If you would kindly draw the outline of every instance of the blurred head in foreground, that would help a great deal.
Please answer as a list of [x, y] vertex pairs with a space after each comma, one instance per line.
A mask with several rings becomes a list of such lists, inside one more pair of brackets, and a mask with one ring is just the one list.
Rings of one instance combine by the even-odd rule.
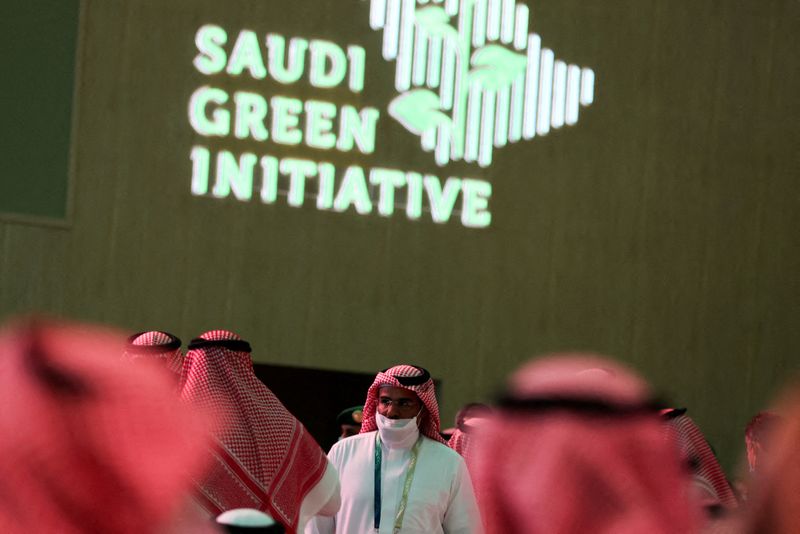
[[202, 450], [207, 444], [203, 421], [178, 405], [169, 375], [151, 366], [125, 366], [117, 355], [123, 351], [124, 339], [107, 331], [87, 326], [28, 321], [7, 326], [0, 334], [0, 463], [0, 522], [5, 533], [40, 532], [79, 533], [99, 532], [117, 534], [170, 531], [184, 507], [194, 477], [204, 469]]
[[769, 455], [763, 455], [757, 464], [758, 474], [753, 480], [748, 499], [749, 513], [746, 532], [754, 534], [786, 534], [800, 532], [800, 454], [800, 385], [795, 384], [794, 388], [786, 395], [778, 409], [780, 416], [779, 422], [771, 431], [769, 439]]
[[692, 533], [697, 530], [699, 512], [689, 499], [689, 477], [673, 444], [664, 439], [664, 429], [647, 384], [630, 370], [610, 360], [588, 355], [559, 355], [530, 362], [511, 376], [506, 393], [494, 415], [478, 432], [472, 471], [488, 533], [522, 532], [556, 534], [580, 532], [626, 534]]

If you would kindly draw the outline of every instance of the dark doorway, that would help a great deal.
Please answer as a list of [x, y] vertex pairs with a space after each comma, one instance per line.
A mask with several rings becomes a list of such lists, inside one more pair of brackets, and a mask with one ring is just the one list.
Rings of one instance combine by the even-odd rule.
[[336, 417], [343, 409], [364, 403], [368, 389], [374, 379], [374, 374], [357, 373], [254, 363], [255, 374], [279, 398], [286, 408], [302, 422], [324, 450], [327, 452], [336, 441], [339, 435], [339, 429], [336, 424]]

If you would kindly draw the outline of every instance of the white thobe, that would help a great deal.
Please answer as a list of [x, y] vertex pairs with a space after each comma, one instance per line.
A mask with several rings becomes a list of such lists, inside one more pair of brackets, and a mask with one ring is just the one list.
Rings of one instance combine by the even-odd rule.
[[326, 470], [322, 478], [306, 495], [303, 500], [299, 513], [298, 528], [297, 532], [303, 532], [308, 521], [313, 515], [328, 516], [332, 516], [338, 509], [340, 505], [340, 489], [337, 470], [332, 466], [330, 462], [327, 462]]
[[[400, 534], [475, 534], [483, 531], [470, 477], [462, 457], [447, 446], [423, 436], [419, 450], [415, 473], [408, 497], [407, 505]], [[374, 533], [374, 475], [376, 432], [369, 432], [344, 439], [334, 445], [328, 455], [331, 462], [338, 470], [341, 487], [341, 506], [334, 518], [315, 517], [308, 524], [305, 534], [355, 534]], [[380, 534], [392, 534], [415, 439], [393, 448], [382, 443], [381, 488], [381, 513]]]

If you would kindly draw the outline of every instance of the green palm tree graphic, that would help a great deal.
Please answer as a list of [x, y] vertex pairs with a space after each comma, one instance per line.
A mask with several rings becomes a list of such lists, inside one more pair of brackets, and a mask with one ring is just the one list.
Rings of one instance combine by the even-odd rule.
[[452, 161], [476, 162], [483, 167], [490, 166], [494, 148], [544, 135], [552, 129], [577, 123], [580, 107], [593, 104], [595, 72], [555, 59], [553, 51], [541, 46], [541, 36], [528, 32], [529, 8], [515, 0], [370, 0], [370, 24], [373, 29], [383, 29], [382, 55], [387, 61], [396, 60], [395, 86], [399, 94], [389, 105], [389, 113], [410, 132], [420, 137], [423, 150], [434, 153], [437, 164], [443, 166]]

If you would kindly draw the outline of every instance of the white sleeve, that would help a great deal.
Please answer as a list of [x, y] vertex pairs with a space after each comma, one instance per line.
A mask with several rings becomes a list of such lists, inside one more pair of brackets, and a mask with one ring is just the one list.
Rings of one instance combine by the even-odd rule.
[[334, 466], [328, 461], [322, 479], [311, 489], [302, 502], [299, 515], [298, 527], [298, 531], [302, 532], [307, 522], [314, 516], [334, 516], [340, 507], [340, 487], [338, 474]]
[[443, 528], [445, 534], [483, 534], [483, 527], [471, 479], [463, 459], [459, 458], [459, 467], [452, 486], [450, 503], [444, 517]]

